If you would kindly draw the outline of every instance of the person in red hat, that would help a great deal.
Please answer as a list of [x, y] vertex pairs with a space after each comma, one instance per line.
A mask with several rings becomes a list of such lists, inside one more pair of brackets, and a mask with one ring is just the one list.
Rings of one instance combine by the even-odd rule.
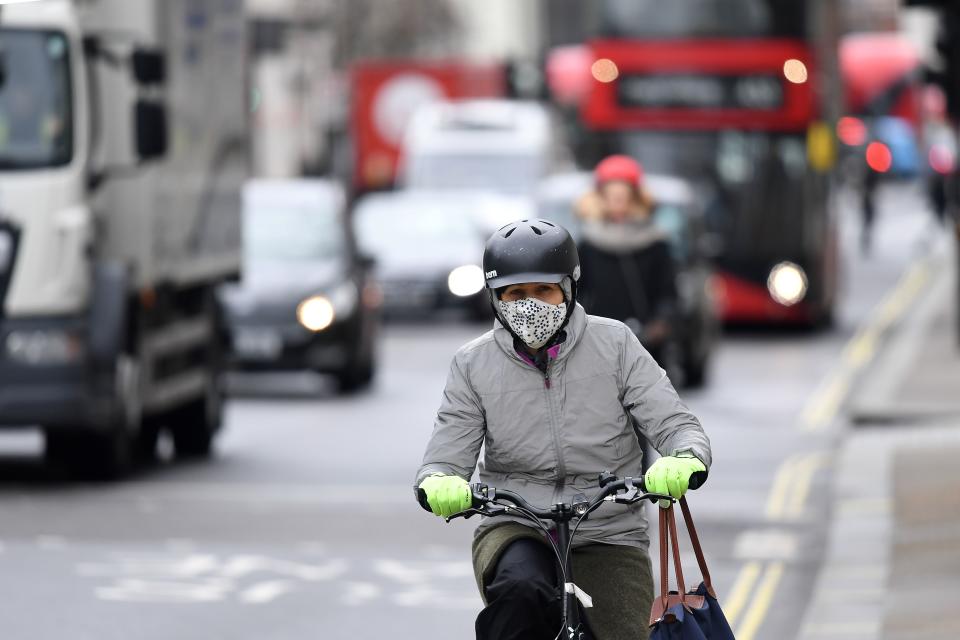
[[584, 276], [581, 286], [583, 304], [589, 313], [620, 320], [629, 326], [662, 367], [671, 373], [678, 369], [670, 347], [671, 327], [677, 302], [676, 269], [665, 233], [654, 224], [652, 215], [655, 204], [643, 184], [643, 169], [637, 161], [625, 155], [612, 155], [600, 162], [595, 169], [595, 189], [577, 202], [577, 214], [582, 220], [582, 237], [579, 249]]

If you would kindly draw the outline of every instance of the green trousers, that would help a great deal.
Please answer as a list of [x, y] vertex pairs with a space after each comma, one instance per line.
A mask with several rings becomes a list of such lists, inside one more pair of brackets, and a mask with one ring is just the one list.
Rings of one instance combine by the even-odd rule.
[[[649, 614], [654, 595], [651, 564], [648, 551], [634, 546], [599, 544], [590, 544], [574, 548], [572, 560], [575, 584], [593, 598], [593, 607], [585, 610], [587, 620], [597, 640], [647, 640], [649, 633]], [[485, 585], [489, 582], [501, 554], [510, 543], [521, 538], [531, 538], [547, 544], [542, 533], [531, 527], [511, 522], [488, 528], [475, 537], [473, 544], [473, 566], [479, 590], [486, 603]]]

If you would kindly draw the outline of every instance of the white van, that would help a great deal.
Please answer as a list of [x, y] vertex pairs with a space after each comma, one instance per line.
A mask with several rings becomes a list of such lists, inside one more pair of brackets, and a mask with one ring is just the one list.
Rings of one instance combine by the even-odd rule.
[[564, 158], [555, 141], [548, 111], [545, 107], [535, 102], [500, 99], [472, 99], [472, 100], [432, 102], [418, 109], [407, 128], [402, 149], [399, 183], [401, 187], [420, 189], [479, 189], [522, 195], [534, 195], [541, 180]]

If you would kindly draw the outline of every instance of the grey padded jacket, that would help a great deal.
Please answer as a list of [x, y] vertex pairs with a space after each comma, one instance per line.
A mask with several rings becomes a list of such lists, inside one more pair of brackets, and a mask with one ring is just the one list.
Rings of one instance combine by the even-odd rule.
[[[710, 443], [700, 423], [679, 398], [667, 376], [624, 323], [587, 314], [578, 303], [566, 328], [567, 337], [545, 375], [515, 352], [512, 336], [500, 325], [460, 348], [454, 357], [433, 431], [416, 478], [416, 485], [432, 473], [454, 474], [470, 481], [483, 447], [483, 458], [479, 466], [479, 481], [494, 487], [516, 491], [534, 505], [545, 507], [581, 492], [589, 497], [598, 492], [598, 473], [608, 470], [621, 477], [641, 475], [642, 452], [634, 429], [639, 430], [663, 456], [691, 452], [709, 468], [711, 461]], [[577, 543], [598, 542], [646, 547], [649, 542], [643, 507], [606, 504], [591, 515], [578, 530]], [[495, 522], [481, 522], [478, 532]]]

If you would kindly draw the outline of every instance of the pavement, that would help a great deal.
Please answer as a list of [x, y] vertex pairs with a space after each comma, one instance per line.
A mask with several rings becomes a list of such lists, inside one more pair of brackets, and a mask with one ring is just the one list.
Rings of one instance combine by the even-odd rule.
[[837, 454], [830, 496], [832, 515], [827, 550], [798, 638], [804, 640], [946, 640], [960, 637], [960, 509], [960, 360], [960, 344], [957, 337], [955, 248], [945, 244], [917, 263], [908, 279], [924, 283], [909, 310], [879, 338], [884, 342], [875, 359], [867, 365], [844, 410], [848, 425]]
[[[385, 326], [376, 383], [364, 393], [337, 396], [330, 381], [307, 373], [239, 375], [227, 407], [226, 426], [212, 460], [189, 463], [171, 458], [166, 437], [160, 462], [114, 484], [80, 484], [44, 467], [38, 433], [0, 432], [0, 618], [5, 638], [90, 640], [243, 639], [299, 640], [310, 637], [357, 640], [391, 637], [435, 640], [473, 637], [473, 620], [481, 605], [470, 568], [469, 545], [475, 520], [447, 524], [423, 512], [413, 501], [409, 484], [430, 432], [452, 353], [487, 326], [427, 319]], [[708, 430], [715, 451], [710, 483], [689, 497], [716, 587], [739, 640], [790, 639], [802, 629], [832, 530], [830, 512], [879, 510], [866, 499], [838, 510], [831, 500], [839, 443], [873, 429], [893, 434], [889, 422], [850, 429], [848, 391], [865, 388], [864, 374], [898, 369], [884, 364], [894, 351], [909, 355], [914, 348], [891, 348], [910, 322], [936, 280], [932, 267], [919, 272], [910, 267], [928, 255], [929, 215], [922, 207], [923, 192], [909, 185], [889, 184], [880, 188], [876, 242], [871, 256], [860, 256], [857, 199], [850, 193], [840, 213], [844, 285], [834, 328], [820, 332], [740, 331], [725, 335], [715, 355], [708, 386], [681, 392]], [[871, 384], [896, 388], [895, 375]]]

